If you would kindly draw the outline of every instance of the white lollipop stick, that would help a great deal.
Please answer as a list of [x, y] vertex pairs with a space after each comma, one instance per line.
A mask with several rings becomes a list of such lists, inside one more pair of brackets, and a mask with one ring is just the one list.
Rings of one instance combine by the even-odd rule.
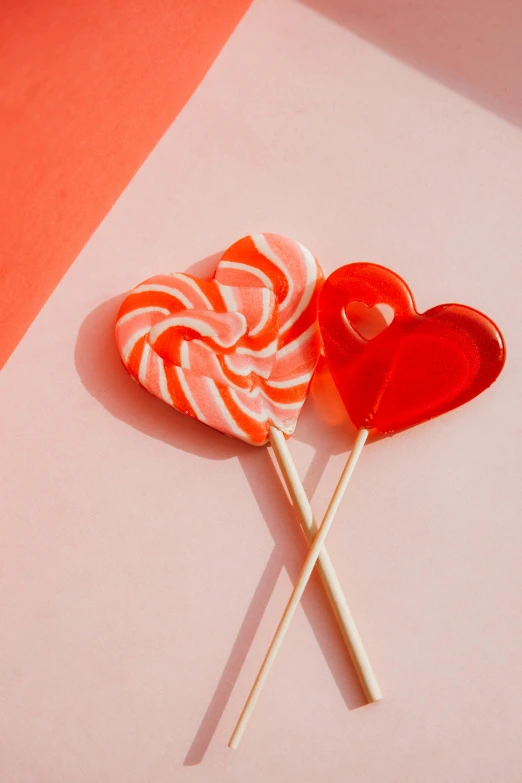
[[[369, 659], [348, 605], [342, 588], [326, 548], [324, 546], [320, 552], [317, 564], [320, 576], [363, 690], [369, 703], [382, 699], [382, 694]], [[292, 500], [298, 513], [302, 528], [311, 545], [318, 531], [311, 506], [306, 494], [284, 436], [280, 430], [270, 427], [270, 441]]]
[[229, 748], [237, 748], [256, 703], [288, 629], [315, 565], [319, 557], [325, 540], [345, 492], [369, 433], [367, 429], [360, 429], [326, 513], [318, 532], [314, 539], [300, 574], [258, 674], [229, 742]]

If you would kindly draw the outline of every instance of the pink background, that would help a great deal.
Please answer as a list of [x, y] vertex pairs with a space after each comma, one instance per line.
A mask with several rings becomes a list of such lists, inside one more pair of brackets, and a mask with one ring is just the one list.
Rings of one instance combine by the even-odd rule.
[[[205, 80], [73, 265], [9, 361], [0, 378], [2, 504], [0, 690], [0, 783], [222, 783], [345, 781], [403, 783], [520, 781], [522, 687], [520, 441], [522, 140], [517, 71], [512, 62], [515, 3], [490, 4], [491, 26], [485, 2], [467, 20], [454, 15], [449, 0], [437, 5], [447, 30], [416, 6], [409, 20], [390, 3], [372, 4], [353, 24], [342, 3], [302, 4], [289, 0], [256, 0]], [[462, 301], [487, 312], [504, 329], [509, 363], [496, 386], [461, 410], [366, 449], [328, 543], [385, 696], [380, 704], [366, 707], [318, 583], [311, 584], [239, 751], [225, 747], [306, 550], [267, 449], [250, 449], [179, 415], [135, 386], [119, 367], [111, 328], [121, 294], [150, 274], [186, 269], [250, 231], [275, 231], [293, 236], [311, 248], [328, 272], [349, 261], [369, 260], [388, 265], [409, 280], [422, 310], [443, 301]], [[352, 440], [352, 432], [333, 395], [329, 424], [322, 405], [309, 399], [290, 445], [318, 516], [322, 515]]]

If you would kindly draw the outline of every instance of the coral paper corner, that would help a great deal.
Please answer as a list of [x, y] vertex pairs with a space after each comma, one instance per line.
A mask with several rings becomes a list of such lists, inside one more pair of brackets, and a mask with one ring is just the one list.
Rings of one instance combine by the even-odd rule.
[[0, 29], [0, 195], [2, 206], [0, 226], [0, 367], [4, 364], [37, 313], [80, 250], [199, 83], [252, 0], [195, 0], [191, 2], [155, 0], [129, 3], [124, 0], [77, 0], [72, 3], [47, 0], [39, 3], [4, 4]]

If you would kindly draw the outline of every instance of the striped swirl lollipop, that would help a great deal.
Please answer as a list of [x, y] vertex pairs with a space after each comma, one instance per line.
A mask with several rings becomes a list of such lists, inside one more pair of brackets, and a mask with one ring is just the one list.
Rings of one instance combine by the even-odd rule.
[[131, 376], [150, 392], [175, 408], [225, 433], [255, 445], [263, 445], [268, 441], [271, 425], [288, 436], [293, 432], [319, 357], [320, 342], [316, 325], [317, 299], [323, 277], [321, 269], [310, 251], [295, 241], [274, 234], [258, 234], [241, 239], [224, 252], [212, 281], [203, 281], [185, 274], [159, 275], [143, 282], [128, 295], [121, 306], [116, 327], [116, 340], [124, 364]]
[[[176, 409], [228, 435], [257, 446], [271, 443], [306, 536], [311, 543], [318, 530], [313, 514], [285, 440], [294, 430], [320, 354], [320, 341], [316, 322], [318, 295], [323, 282], [322, 270], [309, 250], [293, 240], [274, 234], [257, 234], [242, 238], [224, 252], [211, 281], [204, 281], [183, 273], [155, 276], [138, 285], [123, 301], [116, 324], [116, 340], [123, 363], [130, 375], [147, 390]], [[370, 686], [373, 674], [341, 587], [327, 552], [323, 548], [318, 561], [319, 572], [345, 641], [369, 699], [380, 698]]]

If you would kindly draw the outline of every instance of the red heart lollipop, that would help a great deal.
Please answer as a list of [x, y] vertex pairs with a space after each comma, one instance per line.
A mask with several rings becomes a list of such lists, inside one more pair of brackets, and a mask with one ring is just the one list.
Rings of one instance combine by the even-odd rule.
[[[413, 426], [459, 406], [476, 396], [496, 380], [505, 362], [505, 348], [502, 335], [494, 323], [483, 314], [467, 306], [455, 304], [440, 305], [421, 314], [417, 312], [410, 288], [397, 274], [381, 266], [368, 263], [354, 263], [338, 269], [326, 280], [319, 299], [318, 318], [325, 354], [331, 373], [352, 421], [357, 428], [373, 429], [387, 434]], [[393, 322], [372, 339], [365, 339], [349, 319], [346, 310], [347, 306], [356, 302], [371, 308], [380, 305], [390, 306], [394, 312]]]
[[[333, 273], [326, 281], [319, 296], [318, 319], [325, 353], [332, 375], [349, 414], [359, 432], [319, 530], [314, 540], [231, 739], [230, 747], [236, 747], [281, 645], [320, 553], [370, 430], [389, 433], [412, 426], [463, 404], [491, 385], [501, 371], [505, 357], [503, 338], [493, 322], [473, 308], [453, 304], [441, 305], [421, 314], [416, 311], [412, 294], [405, 282], [390, 270], [374, 264], [358, 263], [345, 266]], [[392, 307], [395, 320], [372, 339], [351, 320], [378, 305]]]

